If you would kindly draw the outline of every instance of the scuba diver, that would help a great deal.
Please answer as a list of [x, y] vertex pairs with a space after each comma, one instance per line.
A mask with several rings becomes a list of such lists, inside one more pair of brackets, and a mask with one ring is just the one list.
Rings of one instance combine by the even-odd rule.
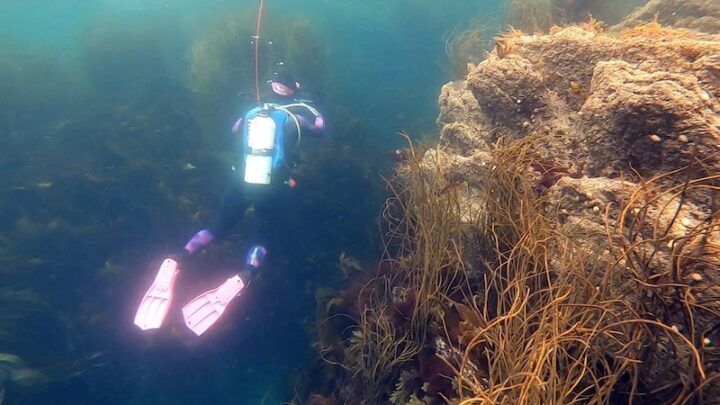
[[[166, 258], [162, 263], [152, 284], [141, 300], [134, 322], [142, 330], [155, 329], [161, 326], [173, 302], [173, 290], [182, 262], [216, 241], [222, 240], [250, 207], [266, 204], [270, 196], [282, 195], [283, 191], [294, 189], [297, 183], [292, 174], [293, 168], [292, 151], [299, 143], [304, 133], [321, 134], [325, 126], [323, 117], [315, 108], [293, 97], [302, 86], [288, 74], [280, 74], [269, 82], [275, 100], [271, 103], [265, 103], [251, 109], [241, 118], [236, 121], [232, 129], [239, 137], [240, 165], [232, 169], [237, 173], [223, 199], [216, 219], [211, 226], [194, 234], [181, 251]], [[263, 246], [255, 245], [248, 250], [243, 270], [229, 278], [217, 288], [202, 293], [183, 306], [182, 312], [185, 323], [197, 336], [201, 335], [218, 320], [232, 300], [239, 295], [258, 271], [267, 252]]]

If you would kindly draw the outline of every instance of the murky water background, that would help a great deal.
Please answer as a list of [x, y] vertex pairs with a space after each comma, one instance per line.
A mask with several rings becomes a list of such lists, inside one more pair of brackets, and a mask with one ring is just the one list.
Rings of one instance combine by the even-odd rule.
[[[267, 230], [271, 254], [263, 273], [216, 329], [198, 340], [183, 327], [177, 307], [162, 331], [144, 335], [131, 324], [135, 306], [161, 259], [212, 219], [224, 189], [231, 179], [234, 154], [230, 125], [254, 101], [253, 74], [248, 68], [257, 1], [20, 1], [0, 2], [0, 293], [0, 387], [5, 403], [213, 403], [276, 404], [293, 398], [293, 385], [302, 383], [317, 358], [311, 346], [316, 293], [341, 282], [338, 258], [343, 251], [371, 266], [379, 254], [377, 215], [385, 195], [380, 174], [392, 164], [386, 153], [403, 142], [395, 133], [404, 129], [418, 138], [434, 130], [437, 92], [453, 76], [444, 49], [444, 35], [476, 18], [498, 25], [501, 15], [497, 3], [455, 0], [452, 7], [437, 1], [266, 1], [262, 50], [265, 80], [276, 62], [286, 62], [310, 91], [329, 124], [325, 139], [303, 142], [302, 182], [294, 198], [279, 202], [271, 218], [258, 218]], [[241, 223], [230, 239], [187, 265], [178, 283], [178, 304], [229, 276], [241, 260], [246, 244]]]

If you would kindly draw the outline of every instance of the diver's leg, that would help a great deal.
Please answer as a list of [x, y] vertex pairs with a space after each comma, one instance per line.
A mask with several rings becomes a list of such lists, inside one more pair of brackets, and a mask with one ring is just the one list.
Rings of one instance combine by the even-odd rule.
[[160, 328], [172, 304], [174, 287], [181, 265], [181, 261], [212, 243], [213, 241], [224, 238], [241, 216], [248, 204], [243, 197], [241, 187], [235, 183], [227, 190], [223, 198], [217, 219], [210, 229], [204, 229], [199, 231], [189, 240], [181, 251], [165, 259], [157, 272], [153, 282], [142, 298], [137, 311], [134, 323], [143, 330]]
[[225, 194], [221, 203], [220, 209], [218, 214], [210, 229], [217, 240], [221, 240], [226, 237], [243, 216], [251, 202], [246, 198], [242, 182], [238, 181], [233, 181]]
[[224, 239], [230, 231], [242, 217], [249, 203], [245, 198], [240, 182], [233, 182], [225, 193], [221, 202], [217, 217], [209, 228], [198, 231], [186, 244], [184, 248], [188, 255], [191, 255], [207, 246], [215, 241]]

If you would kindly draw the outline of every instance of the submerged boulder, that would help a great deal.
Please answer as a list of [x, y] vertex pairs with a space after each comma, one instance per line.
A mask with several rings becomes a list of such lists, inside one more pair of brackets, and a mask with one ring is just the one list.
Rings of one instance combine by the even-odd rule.
[[509, 54], [500, 56], [496, 50], [470, 73], [466, 83], [444, 85], [440, 98], [440, 129], [444, 144], [455, 146], [451, 138], [465, 122], [470, 122], [476, 137], [466, 134], [463, 142], [478, 143], [467, 139], [476, 138], [491, 142], [503, 133], [516, 138], [539, 132], [546, 134], [540, 153], [577, 176], [583, 175], [615, 177], [628, 170], [628, 161], [645, 175], [676, 168], [687, 159], [693, 144], [702, 150], [699, 156], [710, 156], [717, 150], [720, 139], [720, 101], [719, 63], [720, 43], [717, 37], [703, 36], [692, 38], [665, 35], [661, 30], [653, 39], [636, 32], [625, 36], [609, 36], [578, 27], [570, 27], [546, 36], [516, 36], [508, 38]]
[[716, 195], [720, 158], [720, 37], [666, 26], [651, 21], [606, 34], [592, 17], [585, 25], [552, 29], [548, 35], [527, 35], [512, 28], [496, 40], [496, 46], [479, 65], [469, 64], [468, 79], [446, 83], [439, 96], [439, 146], [431, 149], [409, 147], [387, 184], [392, 195], [382, 213], [386, 260], [377, 271], [322, 306], [327, 321], [345, 313], [347, 321], [332, 335], [323, 320], [318, 346], [328, 363], [336, 364], [334, 396], [347, 403], [459, 403], [559, 404], [564, 403], [686, 403], [699, 398], [720, 398], [717, 343], [720, 339], [720, 220]]
[[637, 26], [655, 21], [665, 26], [671, 26], [675, 28], [687, 28], [707, 33], [716, 33], [720, 31], [720, 3], [706, 0], [651, 0], [626, 17], [624, 21], [612, 29], [619, 30]]
[[[716, 357], [710, 347], [719, 341], [720, 308], [717, 281], [720, 277], [720, 224], [717, 212], [715, 179], [720, 170], [720, 36], [662, 26], [654, 21], [604, 34], [592, 20], [585, 25], [554, 29], [547, 35], [529, 35], [513, 30], [498, 38], [495, 50], [482, 62], [472, 68], [466, 80], [445, 84], [439, 98], [440, 114], [438, 120], [445, 175], [468, 186], [461, 203], [469, 210], [483, 209], [484, 182], [483, 178], [499, 164], [492, 156], [497, 144], [532, 139], [532, 146], [526, 176], [549, 215], [557, 220], [557, 227], [592, 256], [592, 265], [604, 270], [603, 277], [593, 273], [588, 279], [617, 299], [620, 307], [633, 309], [625, 314], [627, 322], [654, 323], [647, 338], [638, 340], [639, 379], [645, 400], [666, 401], [694, 396], [688, 393], [701, 385], [706, 398], [720, 398], [720, 385], [714, 383]], [[630, 18], [639, 19], [652, 8], [669, 2], [652, 1]], [[548, 260], [549, 271], [558, 274], [560, 257]], [[677, 18], [677, 27], [694, 27], [687, 18]], [[691, 360], [693, 354], [703, 355], [701, 365]], [[426, 160], [440, 155], [433, 153]]]

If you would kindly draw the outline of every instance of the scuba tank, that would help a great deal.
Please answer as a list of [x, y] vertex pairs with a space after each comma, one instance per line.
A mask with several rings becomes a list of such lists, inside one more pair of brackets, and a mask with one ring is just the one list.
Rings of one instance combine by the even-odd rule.
[[[293, 120], [297, 130], [297, 144], [299, 145], [301, 137], [301, 126], [298, 119], [291, 109], [298, 108], [304, 108], [317, 118], [322, 116], [312, 107], [300, 101], [292, 104], [282, 105], [267, 103], [262, 106], [252, 110], [246, 115], [246, 131], [244, 137], [244, 171], [243, 178], [246, 183], [260, 185], [271, 185], [273, 172], [284, 160], [283, 128], [278, 128], [278, 125], [284, 125], [286, 119]], [[285, 183], [293, 189], [295, 185], [295, 181], [291, 178]], [[283, 113], [287, 115], [285, 119]]]
[[276, 145], [276, 135], [277, 123], [266, 112], [262, 111], [248, 120], [247, 127], [248, 128], [244, 158], [245, 162], [244, 179], [245, 183], [264, 185], [269, 185], [272, 179], [273, 161]]

